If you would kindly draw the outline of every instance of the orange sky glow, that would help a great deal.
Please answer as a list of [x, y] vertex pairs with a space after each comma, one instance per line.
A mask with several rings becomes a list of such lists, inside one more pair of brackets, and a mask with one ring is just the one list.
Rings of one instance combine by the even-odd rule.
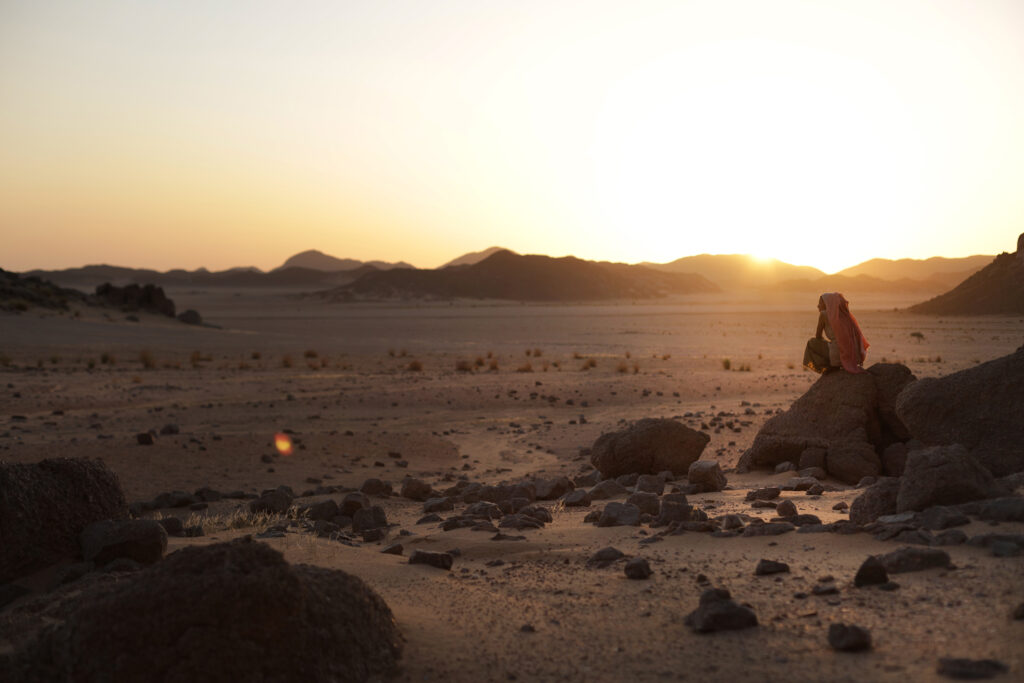
[[1024, 215], [1024, 3], [1016, 1], [714, 2], [509, 2], [385, 0], [340, 2], [41, 2], [14, 0], [0, 5], [0, 267], [14, 271], [101, 263], [156, 268], [275, 267], [297, 251], [314, 248], [336, 256], [434, 267], [465, 252], [499, 244], [518, 251], [626, 262], [665, 261], [696, 253], [747, 253], [835, 271], [873, 257], [961, 256], [1014, 250]]

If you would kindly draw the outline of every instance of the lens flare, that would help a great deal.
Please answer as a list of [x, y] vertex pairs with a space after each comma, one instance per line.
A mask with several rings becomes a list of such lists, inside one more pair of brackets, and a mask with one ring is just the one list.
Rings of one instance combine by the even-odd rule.
[[286, 456], [292, 455], [293, 450], [292, 439], [286, 434], [279, 432], [274, 435], [274, 444], [280, 454]]

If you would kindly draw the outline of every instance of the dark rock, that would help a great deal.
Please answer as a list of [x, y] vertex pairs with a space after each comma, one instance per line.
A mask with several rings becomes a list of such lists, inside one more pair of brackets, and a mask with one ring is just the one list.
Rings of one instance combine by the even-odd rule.
[[386, 528], [375, 527], [373, 528], [366, 529], [361, 532], [361, 537], [363, 542], [370, 543], [378, 542], [384, 539], [386, 535]]
[[857, 652], [871, 649], [871, 640], [870, 633], [862, 627], [838, 623], [834, 623], [829, 626], [828, 637], [829, 644], [834, 650], [849, 652]]
[[188, 309], [177, 315], [177, 319], [184, 324], [193, 325], [202, 325], [202, 317], [195, 309]]
[[390, 483], [385, 482], [378, 478], [369, 478], [363, 482], [359, 491], [368, 496], [376, 496], [380, 497], [392, 494], [392, 487]]
[[931, 530], [942, 530], [954, 527], [968, 524], [970, 521], [969, 517], [956, 509], [942, 506], [933, 506], [923, 511], [919, 517], [919, 523], [923, 528]]
[[350, 517], [354, 517], [355, 513], [360, 509], [367, 508], [371, 505], [368, 495], [362, 492], [350, 492], [344, 496], [339, 507], [340, 514]]
[[122, 519], [128, 516], [127, 505], [117, 477], [98, 459], [46, 459], [36, 464], [0, 464], [0, 582], [4, 583], [68, 557], [77, 556], [79, 549], [79, 535], [88, 524], [102, 519]]
[[225, 496], [220, 492], [208, 487], [202, 487], [194, 492], [193, 497], [200, 501], [207, 502], [216, 502], [222, 500]]
[[294, 497], [282, 488], [263, 492], [260, 497], [249, 502], [249, 510], [254, 513], [277, 514], [283, 514], [287, 513], [292, 504]]
[[742, 455], [737, 468], [740, 473], [754, 467], [772, 467], [784, 461], [797, 462], [807, 449], [827, 449], [826, 468], [829, 474], [850, 484], [858, 480], [851, 478], [857, 473], [874, 469], [874, 475], [881, 471], [876, 451], [899, 439], [907, 431], [890, 406], [890, 399], [915, 379], [909, 370], [901, 365], [875, 364], [864, 373], [833, 372], [822, 375], [806, 393], [794, 402], [790, 409], [769, 419], [758, 432], [750, 449]]
[[453, 504], [449, 498], [431, 498], [424, 502], [423, 511], [425, 513], [448, 511], [454, 510]]
[[177, 537], [184, 536], [184, 525], [182, 520], [177, 517], [166, 517], [156, 520], [164, 529], [168, 536], [173, 536]]
[[797, 513], [797, 509], [793, 501], [786, 499], [779, 502], [775, 509], [777, 513], [780, 517], [794, 517]]
[[630, 473], [656, 474], [666, 469], [677, 475], [685, 474], [692, 462], [697, 461], [711, 437], [702, 431], [694, 430], [674, 420], [645, 418], [620, 431], [603, 434], [595, 441], [591, 450], [591, 463], [606, 477], [614, 477]]
[[607, 504], [602, 511], [597, 523], [597, 527], [622, 526], [635, 526], [639, 525], [640, 512], [636, 505], [612, 502]]
[[582, 488], [578, 488], [564, 495], [563, 502], [566, 507], [588, 507], [591, 503], [591, 497], [588, 491]]
[[812, 588], [812, 594], [820, 596], [829, 595], [835, 595], [839, 593], [837, 586], [831, 581], [816, 584]]
[[577, 476], [572, 480], [576, 488], [590, 487], [595, 485], [602, 480], [601, 473], [595, 469], [585, 474]]
[[167, 532], [156, 520], [100, 520], [89, 525], [81, 532], [80, 541], [84, 560], [94, 562], [98, 565], [104, 565], [118, 558], [130, 558], [142, 564], [151, 564], [162, 559], [167, 546]]
[[142, 310], [170, 317], [175, 317], [175, 306], [173, 301], [168, 298], [161, 287], [151, 284], [138, 285], [134, 283], [121, 287], [105, 283], [96, 287], [95, 296], [101, 302], [118, 308], [124, 311], [135, 311]]
[[660, 508], [660, 501], [658, 495], [653, 493], [641, 492], [637, 492], [628, 497], [626, 501], [627, 504], [635, 505], [642, 513], [653, 515], [658, 515]]
[[538, 500], [555, 500], [574, 490], [575, 486], [567, 477], [559, 477], [559, 478], [538, 482], [535, 486], [535, 498]]
[[442, 518], [436, 514], [428, 514], [418, 519], [416, 523], [417, 525], [422, 524], [426, 524], [431, 523], [440, 522]]
[[261, 543], [246, 539], [228, 543], [184, 548], [144, 571], [67, 587], [58, 620], [30, 635], [11, 659], [11, 679], [31, 683], [50, 681], [237, 681], [329, 680], [350, 683], [380, 677], [394, 666], [401, 649], [401, 639], [388, 606], [358, 578], [340, 571], [286, 563], [280, 553]]
[[950, 555], [944, 551], [933, 548], [905, 547], [878, 557], [888, 573], [901, 573], [919, 571], [934, 568], [949, 568], [951, 564]]
[[1011, 521], [1020, 522], [1024, 522], [1024, 498], [1016, 497], [1006, 497], [991, 500], [984, 502], [980, 507], [977, 514], [980, 519], [1009, 522]]
[[915, 437], [928, 445], [944, 445], [961, 444], [970, 451], [970, 456], [984, 466], [991, 474], [1000, 477], [1024, 470], [1024, 421], [1020, 416], [1020, 406], [1024, 404], [1024, 345], [1014, 353], [941, 378], [926, 378], [904, 389], [896, 400], [896, 411]]
[[915, 450], [909, 454], [898, 496], [898, 510], [922, 510], [933, 505], [949, 505], [976, 500], [996, 497], [1005, 493], [1004, 489], [980, 463], [972, 458], [963, 446], [954, 445]]
[[950, 678], [965, 680], [975, 680], [992, 678], [1009, 670], [1007, 666], [997, 660], [987, 659], [975, 660], [963, 658], [940, 658], [937, 668], [937, 674]]
[[402, 555], [404, 551], [404, 547], [402, 543], [397, 542], [386, 546], [380, 551], [383, 554]]
[[139, 445], [155, 445], [155, 438], [152, 433], [148, 432], [142, 432], [137, 434], [136, 435], [136, 440]]
[[798, 462], [798, 469], [817, 468], [824, 470], [826, 465], [827, 449], [818, 447], [808, 448], [801, 452]]
[[784, 490], [793, 491], [806, 491], [820, 484], [817, 480], [811, 477], [793, 477], [786, 482], [781, 488]]
[[780, 573], [788, 573], [790, 569], [789, 565], [785, 563], [761, 558], [758, 563], [755, 569], [755, 575], [760, 576], [770, 575]]
[[543, 528], [544, 522], [534, 517], [519, 513], [504, 516], [499, 523], [499, 527], [504, 528], [510, 528], [518, 530], [531, 529], [538, 529]]
[[363, 508], [356, 510], [353, 517], [352, 526], [353, 532], [358, 533], [373, 529], [386, 528], [388, 524], [384, 509], [381, 506], [375, 505], [368, 508]]
[[601, 568], [605, 567], [619, 559], [624, 557], [624, 553], [613, 547], [609, 546], [601, 549], [594, 553], [588, 560], [587, 564], [592, 567]]
[[628, 493], [627, 489], [614, 480], [609, 479], [601, 482], [594, 486], [589, 492], [591, 500], [598, 500], [621, 496]]
[[860, 481], [865, 477], [876, 476], [881, 473], [881, 461], [872, 444], [868, 442], [840, 441], [832, 444], [829, 449], [827, 457], [827, 470], [829, 474], [847, 484], [854, 484]]
[[1011, 618], [1014, 620], [1024, 620], [1024, 601], [1023, 603], [1018, 604], [1011, 614]]
[[797, 465], [790, 461], [784, 461], [779, 463], [775, 466], [774, 471], [777, 475], [785, 472], [796, 471], [797, 469]]
[[864, 492], [854, 500], [850, 508], [850, 520], [859, 525], [866, 525], [885, 515], [896, 513], [898, 509], [897, 501], [900, 488], [900, 479], [884, 477], [879, 479], [876, 483], [864, 490]]
[[413, 478], [408, 478], [403, 481], [400, 494], [402, 497], [422, 502], [433, 496], [433, 492], [430, 486], [425, 482], [421, 480]]
[[749, 491], [746, 495], [745, 500], [749, 502], [757, 500], [771, 500], [779, 497], [780, 493], [780, 489], [777, 487], [767, 487]]
[[997, 540], [990, 545], [990, 549], [993, 556], [998, 557], [1015, 557], [1021, 555], [1022, 551], [1021, 546], [1015, 543], [1007, 541]]
[[815, 484], [806, 490], [804, 494], [815, 496], [822, 495], [826, 490], [824, 486], [820, 484]]
[[1009, 544], [1013, 544], [1024, 549], [1024, 534], [980, 534], [970, 538], [967, 544], [973, 547], [991, 547], [994, 543]]
[[792, 531], [797, 527], [788, 522], [770, 522], [763, 524], [753, 524], [746, 527], [743, 532], [744, 537], [768, 536], [779, 535]]
[[961, 545], [967, 542], [968, 538], [964, 531], [957, 529], [949, 529], [935, 535], [932, 544], [937, 546], [956, 545]]
[[758, 622], [755, 614], [750, 608], [739, 605], [732, 600], [729, 591], [722, 589], [708, 589], [702, 593], [698, 608], [685, 617], [685, 623], [698, 633], [705, 633], [726, 630], [738, 630], [757, 626]]
[[584, 518], [584, 523], [591, 523], [596, 524], [600, 517], [603, 511], [597, 510], [593, 510], [587, 514]]
[[727, 482], [726, 478], [717, 462], [713, 461], [703, 461], [699, 460], [690, 464], [687, 474], [687, 478], [691, 484], [698, 486], [701, 492], [710, 492], [721, 491], [726, 486]]
[[175, 424], [165, 424], [159, 431], [160, 435], [175, 435], [179, 434], [180, 430], [179, 426]]
[[888, 581], [888, 574], [884, 565], [876, 556], [869, 556], [862, 564], [855, 575], [854, 582], [854, 586], [859, 587], [883, 584]]
[[450, 570], [453, 563], [453, 557], [450, 553], [419, 550], [414, 550], [409, 559], [409, 564], [425, 564], [434, 567], [446, 570]]
[[[655, 523], [659, 525], [664, 525], [676, 522], [685, 522], [691, 519], [692, 509], [682, 494], [670, 494], [662, 499], [658, 516]], [[682, 499], [672, 499], [668, 496], [678, 496]]]
[[804, 514], [799, 514], [786, 518], [786, 521], [798, 527], [813, 526], [818, 526], [822, 525], [820, 518], [815, 515], [806, 513]]
[[665, 482], [661, 475], [642, 474], [638, 476], [635, 485], [635, 490], [638, 492], [652, 493], [659, 497], [664, 492]]
[[626, 562], [624, 568], [624, 572], [627, 578], [635, 580], [643, 580], [649, 578], [653, 573], [646, 559], [639, 557], [635, 557]]
[[620, 475], [615, 478], [616, 483], [625, 488], [629, 488], [634, 487], [639, 476], [639, 474], [635, 472], [631, 472], [631, 473]]
[[891, 477], [901, 477], [904, 471], [909, 450], [906, 444], [902, 442], [897, 442], [888, 446], [883, 452], [881, 458], [883, 475]]
[[20, 598], [31, 593], [29, 589], [17, 584], [7, 583], [5, 584], [0, 584], [0, 610]]
[[825, 469], [820, 467], [809, 467], [807, 468], [802, 468], [798, 470], [798, 476], [803, 477], [808, 477], [818, 479], [824, 479], [827, 475]]
[[329, 521], [342, 514], [338, 505], [334, 500], [328, 499], [309, 505], [303, 510], [307, 518], [314, 521], [319, 520]]

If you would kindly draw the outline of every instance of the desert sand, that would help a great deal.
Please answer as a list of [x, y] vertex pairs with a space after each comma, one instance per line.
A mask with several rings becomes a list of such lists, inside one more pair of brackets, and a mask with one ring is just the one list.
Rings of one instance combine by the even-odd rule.
[[[462, 477], [487, 484], [585, 474], [593, 469], [584, 453], [600, 435], [643, 417], [674, 417], [711, 435], [701, 459], [719, 461], [730, 483], [723, 492], [689, 495], [689, 502], [714, 517], [732, 512], [769, 519], [773, 512], [743, 501], [749, 489], [784, 483], [793, 473], [732, 471], [762, 424], [802, 395], [818, 377], [800, 367], [804, 343], [814, 330], [816, 301], [797, 295], [700, 295], [652, 303], [527, 305], [492, 302], [325, 303], [295, 291], [168, 290], [180, 310], [195, 308], [212, 327], [195, 327], [142, 313], [136, 323], [111, 310], [83, 307], [67, 313], [0, 314], [0, 349], [7, 364], [0, 369], [0, 461], [25, 464], [52, 457], [99, 457], [117, 474], [129, 502], [150, 501], [162, 492], [211, 489], [252, 493], [285, 485], [300, 493], [320, 485], [358, 488], [371, 476], [399, 485], [409, 475], [443, 490]], [[1024, 623], [1009, 616], [1024, 599], [1024, 557], [994, 558], [986, 548], [949, 546], [955, 568], [900, 574], [895, 592], [853, 587], [853, 577], [864, 558], [900, 547], [865, 534], [788, 533], [778, 536], [723, 538], [692, 532], [663, 536], [645, 525], [599, 528], [582, 520], [607, 501], [572, 509], [547, 500], [554, 521], [541, 529], [511, 532], [525, 540], [493, 541], [492, 534], [418, 523], [424, 504], [395, 495], [372, 500], [384, 508], [391, 526], [384, 541], [345, 544], [291, 525], [281, 537], [263, 539], [290, 560], [343, 570], [364, 579], [389, 604], [405, 641], [396, 681], [583, 680], [937, 681], [936, 664], [940, 657], [992, 658], [1009, 667], [1005, 680], [1024, 680]], [[1006, 317], [939, 318], [896, 311], [917, 300], [879, 295], [850, 302], [871, 345], [867, 362], [904, 362], [918, 378], [945, 375], [1013, 352], [1024, 341], [1024, 320]], [[758, 628], [698, 635], [682, 623], [707, 586], [726, 588], [758, 615]], [[167, 552], [263, 532], [271, 523], [232, 529], [225, 521], [246, 501], [220, 500], [203, 510], [163, 509], [144, 512], [147, 517], [176, 516], [205, 529], [204, 537], [172, 537]], [[827, 480], [836, 490], [817, 496], [786, 490], [781, 496], [827, 523], [848, 517], [834, 506], [860, 495], [854, 487]], [[587, 559], [606, 545], [648, 560], [654, 573], [648, 580], [628, 580], [619, 562], [597, 570]], [[839, 621], [868, 628], [874, 648], [864, 653], [837, 652], [827, 645], [828, 626]], [[415, 549], [458, 552], [451, 571], [407, 563]], [[18, 582], [44, 592], [62, 569], [58, 564]], [[789, 563], [789, 573], [755, 577], [754, 567], [763, 558]], [[273, 434], [287, 430], [297, 446], [287, 457], [275, 451]], [[402, 556], [379, 552], [394, 540], [404, 545]], [[137, 433], [156, 431], [154, 445], [138, 445]], [[972, 521], [966, 534], [989, 532], [989, 523]], [[1022, 533], [1024, 523], [1001, 523], [999, 531]], [[836, 593], [813, 594], [819, 584], [835, 584]], [[302, 504], [344, 495], [335, 494], [299, 498]], [[706, 424], [717, 414], [733, 428]]]

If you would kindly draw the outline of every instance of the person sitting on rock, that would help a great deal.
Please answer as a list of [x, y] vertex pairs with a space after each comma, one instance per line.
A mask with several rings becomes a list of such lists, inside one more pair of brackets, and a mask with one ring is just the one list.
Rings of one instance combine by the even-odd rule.
[[818, 301], [819, 316], [815, 337], [809, 340], [806, 345], [803, 364], [815, 372], [822, 373], [841, 368], [852, 373], [865, 372], [861, 366], [866, 357], [866, 352], [869, 345], [864, 337], [856, 320], [849, 310], [849, 303], [841, 293], [834, 292], [821, 294]]

